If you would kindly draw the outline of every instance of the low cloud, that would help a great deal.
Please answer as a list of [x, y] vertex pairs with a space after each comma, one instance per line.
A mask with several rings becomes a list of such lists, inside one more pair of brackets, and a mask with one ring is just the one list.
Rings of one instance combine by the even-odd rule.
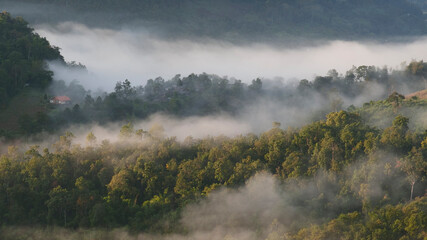
[[[171, 137], [177, 137], [177, 139], [181, 141], [190, 136], [194, 138], [204, 138], [210, 136], [217, 136], [222, 135], [232, 137], [242, 134], [250, 133], [254, 130], [251, 125], [226, 115], [218, 115], [202, 117], [196, 117], [178, 118], [167, 115], [159, 114], [154, 114], [145, 120], [134, 122], [133, 125], [135, 130], [140, 129], [147, 131], [153, 128], [162, 128], [164, 136]], [[78, 125], [70, 127], [69, 130], [77, 136], [76, 142], [83, 144], [85, 141], [85, 137], [91, 130], [99, 140], [106, 139], [113, 142], [119, 140], [119, 132], [124, 123], [111, 123], [104, 126], [96, 125]]]
[[56, 78], [71, 81], [75, 79], [79, 80], [84, 86], [93, 90], [100, 88], [108, 91], [112, 89], [117, 81], [128, 79], [135, 85], [144, 84], [146, 80], [160, 76], [166, 79], [170, 79], [177, 74], [185, 75], [204, 72], [233, 77], [248, 82], [258, 77], [272, 79], [276, 77], [282, 77], [286, 79], [311, 79], [316, 75], [326, 74], [328, 70], [335, 69], [339, 72], [344, 73], [353, 66], [366, 65], [387, 66], [398, 68], [403, 61], [410, 61], [414, 59], [426, 59], [427, 37], [403, 43], [385, 43], [338, 41], [332, 41], [312, 46], [293, 48], [286, 47], [286, 42], [280, 47], [258, 43], [238, 46], [227, 42], [209, 39], [185, 40], [165, 40], [158, 37], [143, 28], [137, 29], [123, 28], [119, 30], [92, 28], [83, 25], [70, 22], [54, 25], [41, 25], [35, 26], [36, 32], [45, 37], [53, 44], [60, 47], [62, 53], [68, 61], [80, 62], [87, 66], [88, 73], [83, 72], [71, 74], [56, 64], [51, 63], [50, 67], [54, 72]]

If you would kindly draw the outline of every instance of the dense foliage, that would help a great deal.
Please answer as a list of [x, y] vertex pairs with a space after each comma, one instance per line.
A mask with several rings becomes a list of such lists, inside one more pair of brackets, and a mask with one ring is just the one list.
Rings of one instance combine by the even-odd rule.
[[[236, 79], [230, 79], [209, 74], [191, 75], [184, 77], [178, 75], [167, 81], [161, 78], [149, 79], [144, 86], [132, 86], [128, 80], [116, 84], [115, 91], [95, 98], [75, 82], [69, 85], [59, 82], [54, 84], [55, 91], [73, 98], [73, 105], [66, 108], [59, 108], [51, 113], [51, 129], [74, 123], [107, 123], [113, 121], [132, 121], [136, 119], [144, 119], [155, 113], [160, 112], [176, 116], [203, 116], [224, 113], [236, 115], [249, 109], [257, 104], [267, 104], [275, 103], [282, 108], [301, 108], [300, 112], [314, 112], [307, 121], [322, 119], [327, 112], [340, 110], [355, 101], [368, 100], [378, 100], [388, 98], [391, 90], [407, 93], [425, 88], [427, 76], [427, 64], [422, 61], [413, 61], [401, 70], [390, 70], [386, 67], [380, 68], [373, 66], [362, 66], [350, 68], [344, 75], [334, 70], [329, 71], [328, 75], [316, 77], [313, 81], [301, 80], [297, 86], [273, 81], [257, 79], [248, 85]], [[362, 115], [365, 119], [379, 127], [386, 127], [397, 114], [401, 113], [406, 116], [411, 116], [426, 107], [425, 102], [421, 100], [388, 99], [377, 104], [385, 111], [365, 108]], [[422, 128], [426, 126], [423, 122], [418, 121], [418, 114], [414, 125]], [[354, 110], [353, 105], [350, 109]]]
[[[53, 19], [72, 20], [83, 20], [86, 24], [105, 25], [111, 25], [135, 23], [136, 26], [142, 22], [149, 27], [153, 24], [155, 28], [162, 27], [165, 35], [196, 36], [206, 36], [240, 41], [244, 39], [249, 40], [293, 39], [298, 37], [311, 38], [335, 38], [344, 39], [377, 38], [393, 36], [412, 35], [422, 35], [427, 33], [425, 18], [422, 12], [422, 3], [412, 4], [405, 0], [379, 0], [373, 1], [363, 0], [313, 0], [309, 1], [293, 0], [289, 1], [281, 0], [226, 0], [214, 1], [204, 0], [200, 1], [186, 0], [177, 1], [173, 0], [152, 1], [148, 0], [115, 0], [111, 1], [95, 0], [14, 0], [13, 9], [45, 7], [44, 12], [50, 12], [47, 16], [36, 14], [30, 14], [26, 11], [22, 11], [30, 20], [46, 22]], [[28, 6], [20, 5], [15, 3], [32, 3]]]
[[425, 131], [426, 123], [426, 117], [427, 101], [415, 97], [407, 99], [402, 99], [403, 96], [401, 94], [399, 99], [389, 99], [394, 96], [392, 94], [389, 98], [384, 100], [378, 101], [371, 101], [367, 103], [363, 104], [363, 106], [359, 108], [351, 108], [352, 111], [359, 113], [364, 120], [366, 120], [368, 125], [383, 128], [390, 125], [395, 117], [400, 114], [407, 116], [411, 116], [412, 120], [410, 124], [410, 128], [420, 132]]
[[[413, 61], [400, 70], [392, 70], [370, 66], [353, 67], [343, 75], [332, 69], [326, 76], [315, 77], [313, 81], [301, 80], [298, 85], [259, 79], [255, 79], [249, 85], [235, 79], [206, 74], [192, 74], [186, 77], [176, 76], [168, 81], [161, 78], [149, 79], [144, 86], [132, 86], [128, 80], [117, 83], [114, 91], [110, 93], [104, 93], [95, 97], [75, 81], [67, 85], [61, 81], [55, 81], [46, 92], [47, 95], [40, 93], [37, 102], [42, 102], [41, 106], [48, 115], [41, 113], [35, 113], [32, 119], [26, 114], [19, 117], [19, 129], [14, 136], [35, 134], [44, 131], [52, 132], [72, 124], [93, 123], [102, 124], [118, 121], [134, 121], [138, 119], [145, 119], [155, 113], [164, 113], [170, 115], [182, 117], [195, 116], [206, 116], [225, 113], [231, 115], [238, 115], [250, 111], [254, 106], [275, 104], [282, 109], [287, 108], [300, 109], [298, 114], [303, 115], [301, 124], [321, 119], [327, 113], [331, 111], [337, 111], [347, 107], [351, 104], [361, 105], [364, 101], [386, 99], [382, 101], [365, 103], [360, 110], [351, 105], [349, 110], [358, 112], [371, 125], [383, 128], [391, 123], [394, 117], [400, 114], [407, 116], [415, 116], [410, 127], [422, 131], [425, 126], [424, 118], [425, 100], [415, 98], [407, 99], [395, 92], [391, 94], [391, 90], [408, 93], [425, 88], [427, 76], [427, 64], [422, 61]], [[49, 105], [48, 101], [51, 96], [59, 95], [69, 96], [72, 100], [72, 105], [59, 106]], [[68, 67], [77, 67], [74, 63]]]
[[[75, 103], [70, 107], [55, 107], [47, 104], [48, 96], [43, 96], [43, 103], [52, 109], [49, 116], [40, 112], [33, 118], [24, 115], [20, 122], [22, 133], [31, 134], [72, 123], [102, 123], [143, 118], [160, 111], [179, 116], [202, 115], [223, 112], [237, 114], [246, 106], [261, 100], [276, 102], [303, 108], [309, 102], [328, 103], [319, 113], [342, 109], [342, 99], [356, 99], [375, 86], [388, 90], [377, 97], [387, 100], [367, 103], [361, 108], [350, 107], [348, 111], [332, 111], [322, 120], [294, 129], [283, 130], [276, 121], [272, 129], [259, 135], [251, 134], [230, 138], [222, 136], [195, 139], [190, 136], [183, 141], [169, 136], [159, 124], [149, 129], [135, 129], [131, 123], [125, 124], [117, 134], [120, 141], [105, 140], [89, 132], [84, 143], [78, 142], [73, 133], [67, 132], [55, 143], [45, 147], [16, 145], [9, 146], [8, 151], [0, 156], [0, 238], [11, 239], [21, 238], [24, 231], [15, 234], [14, 228], [28, 226], [75, 228], [126, 228], [134, 232], [191, 234], [192, 229], [180, 221], [192, 204], [202, 203], [225, 189], [239, 191], [249, 184], [251, 177], [268, 174], [279, 182], [278, 186], [285, 194], [279, 196], [278, 218], [270, 219], [272, 228], [263, 229], [262, 216], [252, 213], [230, 216], [231, 228], [249, 227], [256, 229], [259, 239], [426, 239], [427, 222], [425, 190], [427, 186], [427, 133], [423, 124], [413, 128], [410, 123], [423, 119], [415, 112], [425, 112], [426, 101], [413, 98], [405, 101], [404, 96], [390, 90], [414, 91], [424, 87], [427, 76], [427, 65], [422, 61], [412, 61], [405, 69], [391, 72], [371, 66], [354, 67], [343, 76], [332, 70], [325, 76], [316, 77], [313, 81], [301, 80], [298, 86], [278, 86], [256, 78], [249, 86], [239, 81], [206, 74], [176, 77], [168, 81], [162, 79], [148, 80], [145, 86], [132, 87], [129, 81], [118, 82], [114, 92], [93, 99], [79, 84], [56, 82], [51, 87], [73, 97]], [[0, 88], [4, 95], [2, 104], [28, 87], [42, 91], [51, 81], [51, 73], [44, 69], [43, 60], [62, 59], [57, 48], [51, 47], [47, 41], [33, 33], [22, 19], [2, 13], [0, 17]]]
[[[347, 103], [364, 97], [371, 88], [387, 89], [382, 94], [370, 97], [377, 100], [386, 98], [392, 90], [400, 92], [416, 91], [425, 87], [427, 75], [427, 64], [422, 61], [413, 61], [401, 70], [393, 70], [371, 66], [361, 66], [350, 69], [344, 75], [332, 70], [325, 76], [318, 76], [313, 81], [301, 80], [297, 87], [280, 83], [257, 79], [248, 85], [236, 79], [231, 79], [205, 74], [196, 75], [192, 74], [186, 77], [177, 76], [167, 81], [161, 78], [149, 79], [144, 86], [131, 86], [130, 81], [118, 82], [114, 92], [94, 97], [80, 85], [74, 82], [67, 86], [62, 82], [55, 82], [50, 87], [53, 91], [43, 89], [52, 82], [52, 73], [45, 68], [45, 60], [63, 60], [57, 47], [52, 47], [47, 40], [37, 36], [22, 18], [13, 18], [7, 13], [2, 13], [0, 21], [2, 37], [0, 43], [1, 52], [0, 71], [0, 107], [10, 107], [0, 114], [0, 135], [12, 138], [24, 135], [30, 135], [46, 131], [52, 132], [70, 124], [91, 123], [107, 123], [113, 121], [129, 121], [146, 118], [152, 114], [160, 112], [178, 116], [209, 115], [223, 113], [235, 115], [250, 108], [255, 102], [278, 103], [285, 107], [301, 108], [305, 111], [316, 112], [307, 121], [321, 119], [323, 115], [332, 110], [336, 111], [342, 109]], [[49, 98], [58, 94], [71, 97], [73, 105], [62, 108], [49, 105]], [[393, 113], [399, 113], [399, 102], [389, 102], [394, 108]], [[81, 69], [83, 66], [71, 62], [68, 67]], [[7, 105], [15, 95], [17, 104]], [[17, 96], [24, 88], [28, 90], [25, 94]], [[381, 113], [370, 120], [383, 117]], [[386, 118], [388, 124], [395, 116]], [[26, 102], [25, 106], [21, 106], [21, 102]], [[312, 101], [319, 105], [311, 105]], [[369, 114], [362, 114], [363, 118]], [[36, 90], [35, 94], [30, 91]]]
[[[331, 232], [337, 236], [344, 234], [355, 236], [375, 236], [371, 239], [384, 239], [391, 235], [395, 239], [405, 236], [409, 239], [423, 239], [427, 218], [425, 211], [425, 197], [407, 205], [403, 205], [411, 198], [422, 196], [426, 187], [427, 136], [408, 131], [408, 118], [399, 115], [383, 132], [365, 125], [358, 114], [342, 111], [328, 114], [326, 120], [315, 122], [300, 129], [281, 130], [276, 123], [274, 128], [260, 136], [250, 135], [232, 138], [220, 137], [201, 139], [188, 138], [182, 143], [173, 138], [164, 138], [162, 127], [156, 126], [148, 131], [133, 129], [132, 125], [125, 125], [120, 132], [121, 143], [111, 143], [107, 140], [102, 141], [89, 132], [85, 146], [73, 144], [73, 134], [68, 132], [49, 149], [40, 149], [35, 145], [22, 154], [15, 146], [0, 158], [0, 213], [1, 225], [22, 225], [37, 224], [70, 227], [113, 227], [128, 226], [132, 229], [159, 232], [179, 231], [179, 212], [189, 203], [204, 197], [222, 186], [237, 187], [242, 185], [257, 172], [266, 171], [283, 180], [292, 198], [293, 205], [305, 210], [303, 214], [295, 216], [292, 227], [287, 234], [295, 234], [296, 239], [312, 239], [312, 235], [328, 236]], [[317, 178], [322, 175], [326, 175], [307, 191], [305, 179]], [[307, 221], [321, 222], [332, 221], [323, 226], [298, 230], [307, 226]], [[166, 219], [170, 222], [167, 226], [160, 223]], [[297, 224], [304, 219], [303, 224]]]
[[342, 239], [398, 239], [402, 240], [411, 239], [425, 239], [427, 235], [425, 231], [427, 218], [426, 214], [427, 210], [427, 198], [423, 197], [409, 204], [405, 205], [400, 204], [395, 206], [388, 205], [380, 209], [376, 209], [364, 216], [358, 212], [354, 212], [346, 214], [341, 214], [338, 218], [334, 219], [320, 227], [314, 226], [302, 230], [290, 239], [317, 239], [321, 240]]
[[4, 12], [0, 14], [0, 108], [4, 108], [10, 99], [26, 87], [40, 88], [44, 89], [52, 82], [52, 72], [46, 70], [45, 60], [61, 60], [63, 59], [59, 52], [59, 48], [51, 46], [45, 38], [41, 38], [38, 34], [34, 33], [32, 29], [28, 27], [28, 23], [21, 18], [12, 18], [9, 13]]
[[59, 116], [61, 123], [68, 122], [107, 122], [121, 120], [143, 119], [154, 113], [162, 112], [178, 116], [199, 116], [225, 112], [233, 114], [246, 105], [253, 103], [262, 96], [262, 81], [259, 79], [253, 81], [251, 85], [244, 84], [239, 80], [230, 81], [229, 79], [219, 77], [214, 75], [202, 74], [198, 75], [192, 74], [187, 77], [182, 78], [178, 75], [171, 80], [167, 81], [161, 78], [151, 79], [143, 86], [133, 87], [128, 80], [116, 84], [115, 91], [105, 95], [105, 97], [98, 96], [95, 99], [82, 88], [77, 90], [74, 83], [68, 86], [60, 83], [55, 84], [56, 91], [73, 94], [76, 96], [75, 101], [79, 106], [74, 106], [72, 111], [66, 110]]

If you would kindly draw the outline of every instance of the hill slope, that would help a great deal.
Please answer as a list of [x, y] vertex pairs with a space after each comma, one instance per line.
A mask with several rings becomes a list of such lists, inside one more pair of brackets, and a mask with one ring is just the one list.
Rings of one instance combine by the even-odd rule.
[[34, 33], [32, 29], [28, 27], [28, 23], [21, 18], [13, 18], [7, 11], [0, 14], [0, 135], [6, 135], [15, 134], [20, 128], [25, 128], [30, 132], [37, 132], [41, 130], [38, 126], [44, 125], [47, 120], [45, 113], [47, 108], [42, 104], [44, 90], [52, 81], [52, 73], [46, 69], [45, 60], [56, 60], [63, 61], [63, 57], [59, 54], [59, 48], [51, 46], [47, 40]]
[[21, 18], [13, 18], [7, 11], [0, 14], [0, 108], [6, 106], [9, 100], [21, 91], [26, 87], [39, 88], [44, 88], [48, 86], [52, 80], [52, 73], [46, 70], [45, 65], [46, 60], [64, 60], [59, 52], [59, 48], [51, 46], [45, 38], [41, 38], [38, 34], [34, 33], [32, 29], [28, 27], [28, 23]]

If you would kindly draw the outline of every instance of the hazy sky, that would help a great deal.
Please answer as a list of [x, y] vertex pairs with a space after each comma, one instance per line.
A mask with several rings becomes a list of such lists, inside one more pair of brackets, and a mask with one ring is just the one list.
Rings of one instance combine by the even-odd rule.
[[57, 78], [69, 81], [77, 78], [85, 86], [94, 90], [100, 87], [105, 90], [111, 90], [117, 81], [128, 79], [135, 84], [143, 84], [148, 79], [160, 76], [167, 80], [177, 74], [185, 76], [192, 73], [208, 73], [238, 78], [247, 83], [258, 77], [267, 78], [282, 77], [286, 79], [312, 79], [314, 75], [325, 75], [329, 69], [335, 69], [342, 73], [353, 66], [366, 65], [397, 67], [404, 61], [427, 59], [427, 36], [412, 42], [387, 44], [333, 41], [317, 46], [301, 48], [281, 48], [258, 44], [239, 46], [228, 43], [208, 39], [195, 41], [183, 40], [165, 40], [159, 39], [142, 29], [136, 30], [124, 29], [120, 30], [98, 29], [90, 29], [83, 25], [71, 23], [62, 23], [55, 26], [44, 25], [35, 27], [36, 31], [42, 36], [46, 37], [52, 44], [61, 48], [62, 53], [66, 60], [80, 62], [88, 67], [89, 74], [72, 74], [52, 65], [51, 69], [55, 72]]

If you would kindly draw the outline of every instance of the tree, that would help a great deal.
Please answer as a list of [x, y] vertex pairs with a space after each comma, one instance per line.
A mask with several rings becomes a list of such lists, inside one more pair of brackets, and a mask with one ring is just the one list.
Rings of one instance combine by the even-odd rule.
[[136, 129], [135, 135], [139, 138], [137, 139], [142, 140], [144, 136], [145, 137], [146, 136], [148, 132], [142, 129], [138, 129], [137, 131]]
[[412, 201], [413, 197], [413, 192], [415, 183], [421, 178], [425, 178], [425, 177], [427, 173], [427, 163], [424, 159], [421, 150], [417, 149], [414, 147], [408, 155], [404, 158], [397, 162], [396, 167], [400, 168], [406, 174], [408, 182], [410, 183], [411, 187], [410, 201]]
[[376, 70], [375, 66], [367, 66], [363, 65], [361, 66], [360, 66], [355, 70], [356, 78], [359, 81], [365, 81], [370, 82], [376, 80], [377, 76], [376, 75]]
[[134, 87], [132, 87], [130, 82], [127, 78], [123, 83], [118, 81], [115, 87], [115, 92], [119, 99], [126, 99], [124, 100], [130, 99], [135, 96], [136, 90]]
[[323, 93], [331, 88], [332, 81], [332, 77], [327, 76], [325, 77], [321, 76], [317, 76], [314, 80], [313, 85], [314, 88], [319, 91]]
[[307, 172], [307, 162], [308, 162], [306, 158], [302, 153], [298, 152], [292, 152], [287, 156], [285, 160], [282, 164], [282, 170], [281, 174], [284, 179], [293, 177], [294, 178], [302, 176]]
[[124, 200], [129, 204], [135, 204], [138, 196], [138, 191], [134, 174], [135, 173], [128, 169], [122, 169], [117, 173], [113, 176], [109, 184], [108, 185], [109, 195], [113, 196], [115, 195], [119, 196], [122, 200]]
[[93, 146], [96, 142], [96, 137], [93, 133], [92, 131], [86, 136], [86, 140], [89, 145]]
[[51, 190], [49, 194], [49, 200], [46, 201], [46, 205], [48, 209], [48, 216], [49, 222], [51, 222], [55, 224], [60, 224], [60, 220], [62, 217], [64, 225], [62, 226], [66, 227], [67, 225], [67, 213], [70, 209], [72, 200], [71, 193], [65, 189], [60, 186], [57, 186], [57, 187]]
[[391, 93], [387, 99], [388, 102], [392, 103], [395, 113], [396, 113], [401, 103], [405, 98], [404, 96], [396, 92]]
[[298, 91], [302, 94], [307, 94], [309, 90], [311, 90], [312, 85], [307, 79], [303, 79], [302, 81], [301, 79], [297, 88]]
[[165, 137], [165, 130], [162, 125], [158, 123], [154, 123], [151, 127], [148, 132], [151, 137], [157, 139], [161, 139]]
[[252, 80], [252, 83], [253, 84], [249, 85], [249, 89], [255, 92], [259, 93], [261, 91], [262, 87], [262, 82], [260, 78], [255, 79], [257, 80]]
[[409, 128], [408, 126], [409, 120], [408, 118], [401, 115], [398, 115], [393, 121], [391, 127], [385, 129], [381, 136], [381, 143], [389, 145], [392, 149], [396, 151], [397, 150], [401, 152], [409, 151], [411, 149], [409, 148], [410, 142], [407, 136]]
[[61, 135], [59, 141], [54, 144], [55, 147], [58, 152], [68, 150], [70, 149], [72, 143], [72, 139], [75, 137], [72, 132], [67, 131], [62, 137]]
[[121, 129], [120, 130], [120, 137], [124, 139], [126, 139], [132, 137], [134, 133], [134, 129], [133, 124], [129, 122], [128, 124], [123, 125]]

